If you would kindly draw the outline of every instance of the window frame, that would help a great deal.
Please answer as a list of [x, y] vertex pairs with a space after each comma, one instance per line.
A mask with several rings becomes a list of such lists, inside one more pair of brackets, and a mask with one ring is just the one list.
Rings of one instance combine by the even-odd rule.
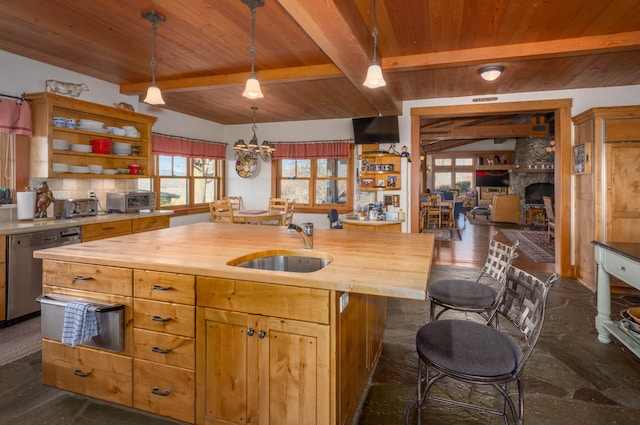
[[[153, 164], [154, 170], [153, 174], [150, 178], [153, 190], [156, 196], [156, 209], [170, 210], [174, 212], [174, 216], [193, 214], [205, 212], [209, 212], [209, 203], [194, 203], [195, 193], [195, 181], [199, 179], [212, 178], [216, 180], [216, 186], [217, 200], [225, 196], [224, 189], [226, 186], [226, 160], [221, 159], [201, 158], [204, 159], [210, 159], [215, 162], [215, 177], [195, 176], [193, 172], [193, 163], [195, 159], [201, 159], [180, 155], [153, 154]], [[175, 206], [160, 206], [160, 195], [161, 179], [172, 177], [186, 179], [188, 187], [188, 204]], [[160, 156], [175, 157], [181, 157], [186, 158], [187, 162], [186, 171], [186, 176], [175, 176], [159, 175], [159, 164]]]
[[[354, 186], [355, 179], [354, 150], [354, 145], [351, 143], [349, 159], [347, 157], [347, 174], [345, 178], [337, 177], [317, 177], [317, 161], [322, 160], [338, 160], [346, 158], [295, 158], [298, 160], [310, 160], [309, 197], [311, 205], [295, 203], [295, 211], [306, 213], [319, 213], [326, 214], [329, 209], [336, 209], [341, 213], [346, 213], [353, 210]], [[316, 182], [321, 180], [345, 180], [347, 188], [346, 191], [346, 200], [345, 204], [315, 204]], [[274, 160], [272, 164], [272, 197], [281, 197], [281, 181], [286, 178], [282, 177], [282, 160], [293, 160], [291, 158]]]

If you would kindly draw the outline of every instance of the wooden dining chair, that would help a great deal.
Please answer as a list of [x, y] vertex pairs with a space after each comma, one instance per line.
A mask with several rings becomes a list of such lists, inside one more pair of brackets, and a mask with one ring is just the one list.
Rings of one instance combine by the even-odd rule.
[[230, 201], [222, 199], [209, 204], [210, 210], [211, 222], [215, 223], [232, 224], [234, 223], [233, 211], [233, 207]]
[[543, 200], [546, 214], [547, 224], [547, 230], [548, 242], [551, 242], [552, 238], [555, 237], [555, 218], [553, 204], [551, 198], [547, 196], [543, 196]]
[[238, 211], [243, 209], [242, 202], [242, 197], [240, 196], [226, 196], [222, 198], [224, 200], [228, 200], [231, 204], [233, 208], [234, 211]]
[[268, 209], [271, 211], [283, 211], [284, 215], [279, 223], [273, 222], [263, 222], [263, 224], [273, 224], [284, 225], [286, 221], [286, 216], [288, 209], [289, 201], [285, 198], [279, 198], [273, 197], [269, 199], [269, 205]]
[[439, 194], [427, 194], [426, 213], [426, 218], [425, 222], [427, 228], [432, 227], [441, 227], [442, 223], [442, 218], [441, 199]]
[[284, 219], [284, 225], [289, 226], [293, 224], [293, 217], [294, 213], [295, 203], [294, 201], [289, 201], [288, 204]]

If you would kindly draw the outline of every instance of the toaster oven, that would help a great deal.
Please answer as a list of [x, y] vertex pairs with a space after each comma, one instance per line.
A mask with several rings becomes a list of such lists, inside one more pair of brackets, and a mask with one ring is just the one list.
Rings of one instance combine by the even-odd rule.
[[151, 192], [113, 192], [111, 193], [107, 193], [106, 202], [106, 210], [110, 213], [129, 213], [138, 212], [142, 210], [155, 210], [155, 193]]
[[54, 216], [57, 218], [66, 218], [94, 216], [98, 214], [98, 199], [88, 198], [86, 199], [72, 199], [54, 200]]

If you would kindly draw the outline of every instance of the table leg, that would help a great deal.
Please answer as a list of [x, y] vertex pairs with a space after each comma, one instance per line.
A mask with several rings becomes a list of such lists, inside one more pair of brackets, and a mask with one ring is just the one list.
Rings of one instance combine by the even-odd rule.
[[595, 319], [595, 323], [598, 334], [599, 341], [603, 343], [610, 343], [610, 333], [604, 326], [614, 324], [610, 317], [611, 311], [610, 281], [608, 273], [604, 269], [601, 263], [598, 263], [597, 288], [597, 311], [598, 313]]

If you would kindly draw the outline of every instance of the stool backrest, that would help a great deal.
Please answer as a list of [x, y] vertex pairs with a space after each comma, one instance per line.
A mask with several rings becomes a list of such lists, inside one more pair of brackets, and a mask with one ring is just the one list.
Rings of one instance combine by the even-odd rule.
[[478, 281], [483, 274], [489, 275], [501, 284], [505, 282], [508, 268], [518, 256], [516, 251], [519, 245], [519, 241], [516, 241], [512, 246], [495, 240], [497, 232], [493, 232], [490, 237], [489, 248], [487, 258], [480, 274], [477, 280]]

